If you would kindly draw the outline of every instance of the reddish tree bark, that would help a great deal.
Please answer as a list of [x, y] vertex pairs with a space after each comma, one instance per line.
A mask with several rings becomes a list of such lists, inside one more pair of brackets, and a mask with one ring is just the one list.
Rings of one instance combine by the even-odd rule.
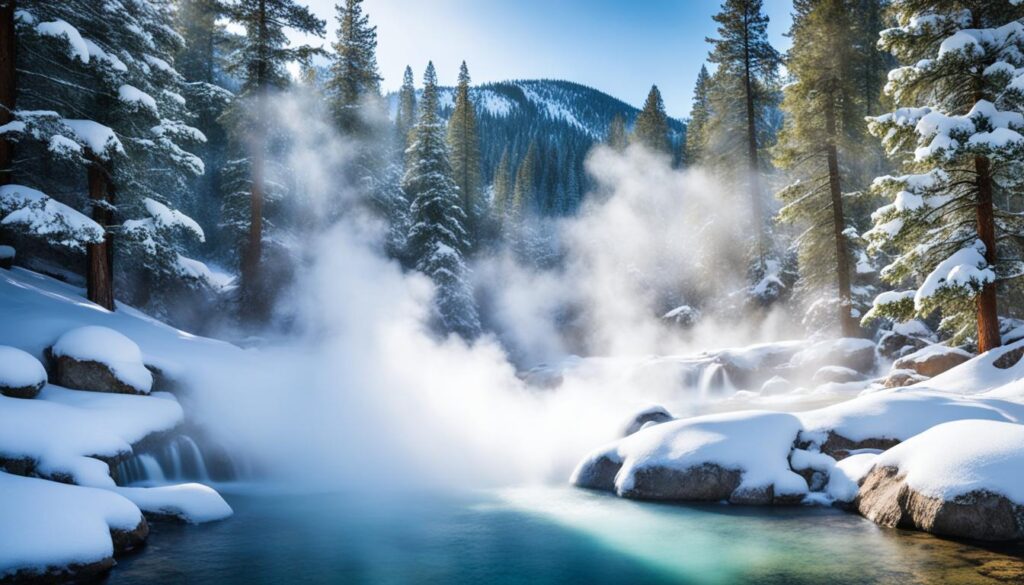
[[839, 322], [842, 333], [845, 337], [856, 337], [859, 333], [859, 327], [851, 315], [852, 305], [851, 283], [848, 250], [845, 233], [845, 221], [841, 189], [841, 180], [838, 159], [838, 150], [836, 144], [837, 132], [834, 101], [829, 97], [825, 107], [826, 131], [829, 137], [827, 152], [830, 191], [833, 214], [833, 228], [836, 250], [836, 267], [838, 291], [840, 301], [839, 314]]
[[113, 244], [111, 232], [107, 229], [113, 222], [113, 207], [115, 196], [108, 170], [94, 153], [88, 152], [88, 183], [89, 195], [93, 205], [91, 217], [105, 229], [105, 237], [102, 243], [87, 245], [87, 296], [89, 300], [111, 311], [115, 310], [114, 299], [113, 268]]
[[[997, 259], [993, 196], [993, 183], [990, 160], [983, 156], [976, 156], [975, 161], [978, 196], [976, 218], [979, 238], [986, 247], [986, 261], [993, 267]], [[987, 283], [976, 298], [977, 318], [977, 340], [979, 354], [1001, 346], [1001, 339], [999, 329], [996, 287], [994, 283]]]

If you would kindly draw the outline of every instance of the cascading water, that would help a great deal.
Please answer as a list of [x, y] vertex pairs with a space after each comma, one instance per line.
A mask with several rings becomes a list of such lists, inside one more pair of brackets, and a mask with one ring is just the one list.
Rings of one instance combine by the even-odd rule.
[[233, 461], [216, 461], [217, 473], [211, 474], [209, 456], [205, 454], [195, 439], [188, 435], [179, 435], [172, 438], [160, 447], [136, 454], [131, 458], [119, 464], [116, 473], [119, 484], [126, 485], [142, 483], [149, 484], [196, 481], [201, 482], [220, 481], [234, 479], [236, 466]]

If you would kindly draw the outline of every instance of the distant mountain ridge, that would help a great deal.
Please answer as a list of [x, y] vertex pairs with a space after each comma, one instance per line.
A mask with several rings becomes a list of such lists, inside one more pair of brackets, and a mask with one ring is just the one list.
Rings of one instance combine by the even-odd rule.
[[[486, 184], [492, 184], [495, 170], [506, 148], [509, 152], [513, 173], [533, 142], [537, 154], [535, 183], [536, 193], [535, 210], [546, 215], [570, 214], [576, 210], [590, 185], [583, 168], [585, 157], [593, 145], [604, 140], [615, 114], [621, 115], [630, 127], [641, 110], [599, 90], [570, 81], [542, 80], [516, 80], [478, 85], [471, 88], [471, 98], [477, 109], [482, 153], [483, 178]], [[670, 139], [678, 162], [686, 130], [684, 122], [670, 117]], [[455, 88], [443, 86], [440, 90], [441, 116], [447, 120], [454, 107]], [[397, 92], [387, 95], [392, 117], [397, 110]]]

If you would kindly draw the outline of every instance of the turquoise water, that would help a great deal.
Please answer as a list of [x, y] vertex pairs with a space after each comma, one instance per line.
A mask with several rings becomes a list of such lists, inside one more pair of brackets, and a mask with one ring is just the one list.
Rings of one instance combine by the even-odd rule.
[[882, 529], [856, 516], [824, 508], [754, 509], [720, 505], [682, 506], [637, 503], [570, 488], [526, 488], [450, 495], [420, 493], [361, 495], [339, 493], [304, 495], [225, 493], [236, 514], [225, 522], [201, 526], [154, 524], [148, 547], [141, 554], [122, 560], [107, 581], [112, 584], [405, 583], [543, 584], [548, 583], [701, 583], [818, 584], [1005, 583], [1024, 582], [1024, 547], [989, 550], [913, 533]]

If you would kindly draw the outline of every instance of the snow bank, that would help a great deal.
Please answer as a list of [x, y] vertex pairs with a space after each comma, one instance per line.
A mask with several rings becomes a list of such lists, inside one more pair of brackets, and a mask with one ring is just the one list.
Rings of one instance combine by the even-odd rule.
[[[1024, 341], [1019, 341], [1008, 345], [992, 350], [931, 379], [925, 384], [928, 388], [954, 393], [975, 395], [984, 394], [988, 396], [1024, 400], [1024, 359], [1011, 364], [1003, 364], [1006, 355], [1024, 351]], [[1009, 367], [996, 367], [997, 362]]]
[[138, 507], [120, 495], [104, 490], [67, 485], [39, 479], [21, 477], [0, 472], [0, 578], [22, 570], [41, 573], [76, 563], [83, 564], [95, 563], [111, 558], [114, 553], [110, 530], [129, 531], [135, 529], [143, 519]]
[[183, 411], [173, 396], [160, 393], [149, 396], [139, 396], [75, 391], [47, 385], [35, 400], [22, 400], [0, 396], [0, 456], [11, 459], [28, 459], [35, 462], [34, 471], [48, 477], [66, 477], [78, 484], [101, 487], [114, 486], [107, 464], [91, 456], [110, 458], [131, 452], [131, 446], [152, 433], [171, 430], [183, 421]]
[[35, 357], [19, 349], [7, 346], [0, 346], [0, 387], [17, 388], [37, 386], [46, 383], [47, 375], [44, 367]]
[[1024, 426], [1012, 423], [977, 420], [960, 420], [936, 426], [879, 455], [875, 462], [876, 466], [898, 468], [909, 486], [919, 493], [948, 501], [975, 491], [987, 491], [1004, 496], [1016, 504], [1024, 504]]
[[54, 357], [68, 357], [81, 362], [91, 361], [100, 363], [108, 367], [115, 376], [123, 382], [145, 393], [150, 391], [153, 381], [152, 374], [144, 365], [141, 350], [132, 340], [115, 330], [99, 326], [86, 326], [71, 330], [61, 336], [54, 345], [52, 350]]
[[225, 500], [213, 489], [198, 483], [154, 487], [121, 487], [113, 488], [114, 492], [132, 501], [145, 513], [171, 517], [190, 523], [197, 524], [225, 519], [234, 513]]
[[922, 390], [902, 391], [896, 389], [862, 396], [852, 400], [817, 410], [797, 414], [804, 426], [800, 439], [819, 446], [827, 442], [829, 431], [855, 442], [873, 439], [884, 439], [903, 441], [936, 425], [956, 420], [973, 419], [1016, 422], [1024, 420], [1024, 404], [992, 399], [987, 400], [959, 397], [945, 393]]
[[878, 456], [877, 452], [865, 452], [854, 454], [836, 463], [829, 472], [829, 481], [825, 488], [825, 492], [832, 501], [849, 503], [853, 501], [858, 494], [860, 481], [866, 476], [873, 466]]

